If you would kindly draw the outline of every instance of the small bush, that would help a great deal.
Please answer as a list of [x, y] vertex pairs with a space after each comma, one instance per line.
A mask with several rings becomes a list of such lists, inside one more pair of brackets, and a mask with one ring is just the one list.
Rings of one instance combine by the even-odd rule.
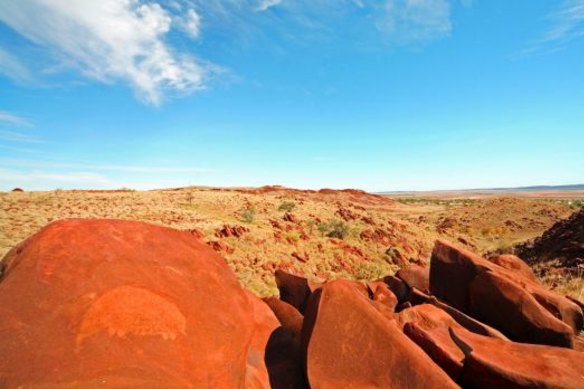
[[385, 276], [389, 274], [391, 270], [387, 264], [382, 262], [363, 262], [356, 267], [354, 274], [355, 278], [359, 280], [371, 280], [378, 279]]
[[279, 211], [291, 212], [294, 208], [295, 210], [296, 205], [294, 202], [288, 201], [283, 201], [278, 208]]
[[329, 231], [326, 236], [333, 238], [344, 239], [349, 235], [350, 231], [348, 224], [342, 221], [338, 220], [334, 220], [329, 223]]
[[318, 222], [317, 228], [321, 234], [322, 237], [324, 237], [327, 233], [329, 229], [329, 227], [328, 223], [320, 222], [319, 224]]
[[251, 207], [253, 208], [247, 208], [243, 213], [241, 217], [243, 222], [250, 223], [252, 223], [255, 219], [256, 213], [255, 208]]

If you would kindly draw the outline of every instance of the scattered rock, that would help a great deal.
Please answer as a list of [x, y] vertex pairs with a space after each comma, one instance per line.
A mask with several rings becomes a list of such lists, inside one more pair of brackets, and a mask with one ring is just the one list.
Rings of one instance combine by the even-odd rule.
[[340, 208], [334, 213], [346, 222], [358, 219], [361, 216], [346, 208]]
[[304, 263], [308, 262], [309, 258], [308, 252], [307, 254], [305, 251], [304, 255], [300, 255], [299, 253], [295, 252], [294, 252], [290, 255], [294, 258], [303, 263]]
[[296, 216], [288, 212], [286, 212], [283, 216], [283, 220], [287, 222], [294, 223], [294, 224], [298, 223]]
[[232, 226], [224, 225], [221, 229], [217, 230], [215, 234], [216, 237], [221, 238], [234, 237], [239, 238], [249, 231], [250, 230], [246, 227], [242, 226]]
[[391, 244], [391, 235], [386, 231], [380, 228], [376, 228], [374, 229], [370, 229], [364, 230], [360, 233], [360, 237], [362, 240], [369, 241], [382, 245], [387, 246]]
[[224, 252], [228, 254], [232, 254], [235, 250], [227, 244], [227, 243], [222, 240], [218, 240], [220, 241], [210, 241], [206, 243], [217, 252]]
[[195, 229], [191, 229], [190, 232], [193, 236], [199, 239], [200, 239], [204, 237], [204, 233], [201, 230], [194, 228]]

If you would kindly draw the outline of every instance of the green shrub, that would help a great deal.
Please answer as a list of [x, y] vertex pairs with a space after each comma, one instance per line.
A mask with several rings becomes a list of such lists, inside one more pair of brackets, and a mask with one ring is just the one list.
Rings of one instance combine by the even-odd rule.
[[252, 208], [248, 208], [243, 212], [241, 217], [243, 222], [250, 223], [252, 223], [255, 219], [255, 217], [256, 213], [255, 208], [251, 207]]
[[358, 280], [371, 280], [378, 279], [385, 276], [389, 274], [391, 270], [387, 264], [383, 262], [364, 262], [359, 264], [356, 268], [354, 273], [354, 277]]
[[327, 236], [333, 238], [344, 239], [349, 235], [350, 231], [348, 224], [340, 220], [334, 220], [329, 223], [329, 230], [327, 234]]
[[324, 237], [327, 233], [329, 229], [329, 227], [328, 223], [320, 222], [319, 224], [318, 222], [317, 228], [321, 234], [322, 237]]
[[283, 201], [278, 208], [279, 211], [291, 212], [296, 206], [297, 205], [293, 202], [289, 201]]

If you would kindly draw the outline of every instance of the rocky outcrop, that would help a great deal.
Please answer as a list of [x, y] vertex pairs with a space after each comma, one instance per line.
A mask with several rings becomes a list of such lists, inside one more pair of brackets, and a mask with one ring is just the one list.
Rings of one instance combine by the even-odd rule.
[[582, 364], [584, 360], [584, 353], [555, 347], [517, 343], [475, 334], [463, 328], [443, 311], [431, 305], [426, 304], [411, 308], [400, 313], [400, 320], [405, 322], [404, 333], [417, 344], [440, 366], [455, 380], [464, 387], [481, 388], [507, 387], [570, 388], [580, 388], [584, 383], [582, 372]]
[[573, 348], [574, 337], [583, 327], [583, 313], [579, 306], [566, 298], [547, 290], [542, 286], [517, 270], [505, 268], [490, 262], [479, 256], [443, 241], [437, 241], [431, 257], [430, 278], [430, 290], [432, 294], [458, 309], [500, 330], [511, 339], [523, 342], [547, 344]]
[[558, 261], [555, 265], [567, 269], [584, 266], [584, 208], [582, 208], [567, 219], [559, 221], [539, 237], [532, 241], [519, 246], [515, 250], [517, 254], [531, 264], [549, 261]]
[[312, 388], [370, 387], [382, 388], [403, 387], [426, 388], [457, 388], [456, 384], [440, 369], [393, 324], [371, 306], [368, 300], [345, 281], [340, 280], [327, 283], [312, 295], [307, 309], [303, 329], [302, 338], [307, 378]]
[[[583, 327], [581, 304], [549, 291], [530, 276], [518, 258], [504, 258], [492, 262], [444, 242], [437, 242], [429, 269], [412, 265], [391, 276], [368, 282], [342, 280], [317, 282], [280, 270], [274, 271], [280, 295], [262, 300], [242, 289], [224, 260], [194, 234], [137, 222], [110, 220], [69, 220], [52, 223], [11, 251], [4, 261], [5, 271], [0, 283], [0, 378], [2, 387], [191, 387], [299, 389], [312, 388], [467, 388], [584, 388], [584, 353], [569, 348], [583, 349], [584, 341], [575, 335]], [[554, 344], [560, 347], [529, 343]]]

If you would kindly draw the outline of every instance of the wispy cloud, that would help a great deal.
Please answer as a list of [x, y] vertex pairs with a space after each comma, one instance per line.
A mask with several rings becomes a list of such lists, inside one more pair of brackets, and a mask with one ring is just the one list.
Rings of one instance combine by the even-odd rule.
[[[324, 34], [332, 40], [355, 41], [361, 39], [355, 36], [344, 37], [339, 34], [371, 34], [384, 43], [389, 42], [404, 45], [425, 43], [449, 36], [452, 30], [451, 7], [457, 2], [470, 7], [472, 0], [181, 0], [20, 0], [16, 1], [0, 1], [0, 22], [6, 24], [32, 46], [10, 51], [0, 48], [0, 72], [17, 79], [31, 78], [29, 69], [35, 69], [34, 77], [46, 77], [47, 73], [63, 72], [73, 70], [84, 78], [107, 84], [124, 83], [132, 87], [139, 99], [157, 106], [171, 95], [186, 95], [207, 87], [210, 80], [227, 72], [223, 68], [195, 55], [196, 46], [184, 41], [200, 39], [206, 29], [222, 32], [217, 36], [227, 37], [220, 44], [229, 45], [240, 39], [252, 41], [254, 37], [278, 34], [287, 40], [320, 39]], [[349, 23], [359, 23], [360, 28], [346, 29], [338, 28]], [[48, 63], [32, 57], [40, 53], [51, 59]], [[51, 69], [38, 69], [40, 62]], [[279, 12], [262, 12], [277, 8]]]
[[1, 47], [0, 48], [0, 73], [18, 81], [30, 81], [32, 77], [29, 71], [25, 65], [15, 56]]
[[33, 168], [56, 169], [74, 169], [100, 171], [111, 171], [129, 173], [143, 173], [156, 174], [179, 173], [211, 173], [216, 171], [212, 169], [190, 166], [144, 166], [134, 165], [112, 164], [88, 163], [77, 163], [57, 162], [44, 160], [28, 159], [22, 159], [0, 158], [0, 165], [21, 168]]
[[0, 149], [8, 150], [11, 151], [19, 153], [41, 153], [39, 152], [41, 151], [28, 148], [15, 147], [8, 145], [0, 144]]
[[281, 3], [283, 1], [281, 0], [261, 0], [258, 5], [257, 8], [258, 11], [265, 11], [272, 7], [277, 5]]
[[450, 11], [450, 3], [446, 0], [386, 0], [384, 8], [384, 13], [378, 22], [378, 28], [382, 31], [387, 34], [390, 39], [400, 44], [423, 43], [449, 36], [452, 30], [451, 16]]
[[114, 183], [114, 181], [100, 174], [92, 172], [74, 172], [58, 173], [42, 171], [25, 173], [17, 170], [5, 169], [0, 167], [0, 182], [19, 184], [26, 183], [35, 183], [40, 180], [56, 183], [67, 183], [101, 185], [109, 185]]
[[152, 104], [160, 104], [167, 92], [188, 93], [204, 87], [204, 83], [211, 69], [187, 53], [174, 50], [165, 40], [165, 36], [178, 25], [192, 37], [198, 37], [200, 30], [200, 21], [194, 8], [183, 9], [184, 17], [172, 13], [157, 2], [141, 2], [137, 0], [77, 0], [73, 2], [66, 0], [21, 0], [0, 2], [0, 20], [33, 43], [46, 48], [66, 66], [78, 70], [86, 77], [105, 83], [120, 81], [129, 83], [141, 99]]
[[32, 124], [27, 118], [13, 114], [9, 112], [4, 111], [0, 111], [0, 122], [6, 122], [14, 125], [21, 126], [25, 126], [29, 127], [33, 125]]
[[531, 44], [527, 49], [523, 50], [520, 54], [548, 54], [565, 49], [568, 45], [574, 41], [584, 38], [584, 0], [563, 0], [559, 6], [548, 17], [550, 24], [547, 29], [540, 38]]
[[8, 141], [12, 142], [35, 143], [43, 143], [44, 141], [37, 137], [31, 135], [18, 132], [10, 131], [0, 130], [0, 140]]

